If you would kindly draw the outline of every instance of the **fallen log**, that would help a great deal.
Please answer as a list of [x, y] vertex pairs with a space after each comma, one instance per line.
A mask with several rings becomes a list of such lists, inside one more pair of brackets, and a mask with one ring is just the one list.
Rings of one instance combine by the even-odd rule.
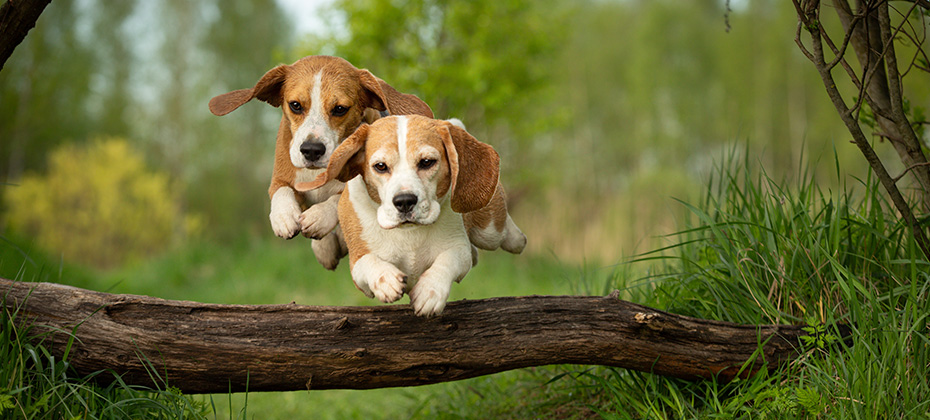
[[[174, 386], [186, 393], [211, 393], [332, 389], [362, 389], [419, 385], [458, 380], [520, 368], [556, 364], [602, 365], [627, 368], [685, 379], [719, 378], [724, 381], [765, 368], [773, 368], [798, 356], [801, 325], [743, 325], [681, 316], [620, 300], [616, 297], [544, 296], [508, 297], [450, 302], [442, 315], [430, 319], [416, 317], [408, 304], [361, 307], [341, 307], [286, 305], [226, 305], [166, 300], [144, 296], [107, 294], [58, 284], [16, 282], [0, 279], [0, 296], [6, 309], [15, 314], [17, 321], [31, 323], [33, 333], [44, 333], [42, 341], [54, 354], [63, 355], [71, 333], [75, 337], [67, 360], [82, 375], [105, 370], [119, 374], [126, 383], [150, 386]], [[104, 382], [113, 376], [102, 375]]]

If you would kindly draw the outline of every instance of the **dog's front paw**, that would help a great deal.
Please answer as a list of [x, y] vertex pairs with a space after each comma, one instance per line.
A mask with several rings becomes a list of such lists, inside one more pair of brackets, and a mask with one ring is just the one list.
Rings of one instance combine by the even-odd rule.
[[269, 217], [273, 231], [278, 236], [286, 239], [290, 239], [297, 235], [300, 231], [300, 225], [297, 221], [301, 214], [300, 209], [293, 192], [290, 188], [282, 187], [273, 196], [271, 202], [271, 211]]
[[417, 316], [422, 316], [429, 317], [441, 314], [446, 304], [450, 291], [451, 281], [433, 278], [428, 271], [420, 279], [414, 287], [409, 293], [412, 306]]
[[320, 205], [314, 205], [299, 215], [298, 221], [302, 235], [315, 239], [320, 239], [332, 232], [335, 228], [338, 222], [337, 212], [328, 206]]
[[406, 287], [407, 276], [394, 265], [371, 254], [365, 254], [357, 260], [351, 270], [352, 279], [356, 285], [366, 296], [375, 298], [384, 303], [391, 303], [400, 299], [404, 294]]
[[386, 264], [386, 269], [375, 278], [369, 281], [369, 287], [375, 298], [384, 303], [391, 303], [397, 301], [403, 296], [406, 286], [407, 276], [393, 265]]

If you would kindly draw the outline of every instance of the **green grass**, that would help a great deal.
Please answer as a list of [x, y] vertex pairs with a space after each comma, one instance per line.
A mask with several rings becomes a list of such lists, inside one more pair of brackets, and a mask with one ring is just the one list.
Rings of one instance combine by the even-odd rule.
[[76, 377], [70, 372], [66, 353], [62, 358], [51, 354], [41, 345], [45, 334], [32, 325], [24, 324], [18, 316], [18, 308], [8, 309], [4, 307], [0, 312], [0, 395], [0, 419], [124, 419], [128, 418], [169, 419], [202, 418], [210, 410], [206, 403], [193, 397], [183, 395], [174, 389], [150, 389], [128, 385], [118, 381], [106, 386], [100, 386], [93, 383], [94, 374], [87, 377]]
[[[930, 309], [930, 267], [871, 177], [836, 192], [815, 187], [811, 174], [801, 173], [793, 184], [772, 180], [749, 161], [739, 162], [731, 154], [711, 175], [703, 198], [695, 204], [683, 203], [694, 217], [680, 233], [666, 238], [671, 245], [611, 267], [563, 265], [552, 256], [513, 256], [502, 253], [483, 253], [479, 264], [452, 292], [452, 299], [529, 294], [603, 294], [616, 287], [625, 299], [686, 315], [744, 323], [805, 323], [824, 340], [805, 342], [801, 358], [779, 370], [728, 383], [714, 381], [690, 382], [620, 369], [577, 366], [561, 366], [527, 369], [457, 382], [420, 387], [358, 391], [316, 391], [177, 397], [188, 416], [212, 418], [420, 418], [424, 419], [551, 418], [689, 419], [694, 418], [864, 418], [930, 418], [930, 341], [927, 320]], [[23, 280], [59, 281], [99, 290], [221, 303], [296, 303], [319, 305], [376, 304], [354, 289], [345, 266], [328, 273], [312, 260], [307, 240], [246, 239], [227, 244], [193, 243], [153, 259], [101, 274], [40, 257], [26, 263], [18, 252], [0, 251], [0, 276], [12, 272]], [[175, 395], [167, 391], [112, 395], [72, 378], [61, 383], [51, 379], [48, 387], [77, 385], [105, 395], [111, 406], [123, 397], [130, 401], [159, 401]], [[44, 355], [21, 366], [54, 366], [49, 357], [19, 338], [6, 342], [19, 356], [3, 355], [4, 361]], [[828, 325], [849, 324], [853, 330], [852, 347], [829, 342], [834, 333]], [[9, 394], [27, 383], [1, 368], [4, 393]], [[41, 393], [31, 396], [24, 401], [40, 401]], [[62, 374], [61, 361], [52, 376]]]
[[655, 273], [639, 278], [618, 274], [613, 282], [631, 300], [684, 314], [743, 323], [783, 323], [806, 324], [829, 337], [833, 331], [825, 326], [840, 323], [852, 326], [852, 347], [846, 348], [826, 342], [806, 342], [802, 358], [781, 370], [728, 384], [709, 381], [694, 383], [616, 369], [597, 369], [572, 376], [579, 386], [594, 387], [609, 396], [610, 403], [598, 410], [605, 418], [850, 418], [865, 419], [930, 417], [930, 342], [926, 321], [930, 310], [930, 264], [921, 256], [905, 226], [895, 218], [893, 209], [870, 177], [857, 183], [857, 194], [824, 191], [816, 187], [809, 174], [800, 174], [796, 185], [789, 188], [753, 168], [752, 162], [736, 162], [731, 155], [710, 179], [703, 201], [696, 205], [686, 204], [697, 222], [674, 237], [670, 248], [637, 257], [631, 265], [645, 265]]

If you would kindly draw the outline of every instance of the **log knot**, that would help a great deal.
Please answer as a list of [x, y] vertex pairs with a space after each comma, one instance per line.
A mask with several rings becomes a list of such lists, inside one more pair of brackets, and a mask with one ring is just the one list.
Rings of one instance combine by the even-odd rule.
[[639, 324], [643, 324], [650, 329], [657, 331], [663, 330], [664, 328], [661, 322], [659, 322], [659, 313], [650, 313], [638, 312], [634, 314], [634, 321]]
[[335, 330], [340, 330], [345, 329], [351, 327], [351, 324], [348, 318], [349, 317], [342, 317], [337, 321], [335, 326], [334, 327]]

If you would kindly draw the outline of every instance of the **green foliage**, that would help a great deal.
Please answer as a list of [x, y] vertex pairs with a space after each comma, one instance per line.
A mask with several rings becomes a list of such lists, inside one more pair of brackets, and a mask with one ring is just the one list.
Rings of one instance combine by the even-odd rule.
[[412, 0], [393, 2], [370, 0], [339, 0], [331, 6], [344, 16], [331, 27], [329, 36], [309, 41], [301, 50], [301, 55], [328, 53], [341, 56], [361, 67], [367, 68], [399, 89], [415, 93], [430, 104], [438, 118], [458, 117], [470, 122], [519, 124], [541, 116], [532, 108], [545, 107], [552, 89], [552, 66], [559, 47], [569, 32], [563, 21], [568, 17], [567, 6], [557, 1], [483, 0], [464, 3], [429, 0]]
[[811, 317], [807, 317], [807, 326], [801, 329], [809, 335], [801, 336], [802, 343], [805, 348], [809, 348], [824, 349], [833, 344], [838, 340], [838, 337], [830, 332], [827, 326], [820, 323]]
[[[638, 302], [694, 316], [746, 323], [805, 323], [808, 335], [798, 343], [803, 353], [797, 361], [773, 371], [724, 384], [713, 381], [690, 383], [615, 369], [590, 371], [574, 378], [580, 386], [595, 386], [606, 392], [612, 403], [600, 410], [607, 418], [915, 418], [930, 413], [930, 384], [924, 379], [930, 369], [930, 341], [926, 322], [930, 308], [930, 262], [924, 260], [872, 177], [861, 180], [861, 193], [821, 191], [804, 173], [794, 185], [772, 180], [748, 161], [739, 161], [733, 153], [714, 172], [703, 199], [696, 205], [684, 203], [696, 217], [695, 225], [676, 234], [673, 246], [635, 258], [634, 265], [648, 264], [652, 274], [636, 280], [629, 269], [618, 271], [613, 285]], [[831, 326], [843, 322], [852, 329], [851, 347], [845, 345]]]
[[166, 174], [147, 169], [141, 157], [133, 151], [125, 140], [117, 139], [96, 140], [88, 146], [65, 145], [50, 153], [48, 173], [41, 175], [35, 174], [24, 177], [19, 185], [6, 187], [5, 200], [11, 225], [34, 238], [41, 247], [62, 254], [67, 260], [105, 267], [161, 251], [178, 235], [192, 232], [196, 227], [196, 219], [183, 216], [177, 206], [179, 193], [172, 187]]

